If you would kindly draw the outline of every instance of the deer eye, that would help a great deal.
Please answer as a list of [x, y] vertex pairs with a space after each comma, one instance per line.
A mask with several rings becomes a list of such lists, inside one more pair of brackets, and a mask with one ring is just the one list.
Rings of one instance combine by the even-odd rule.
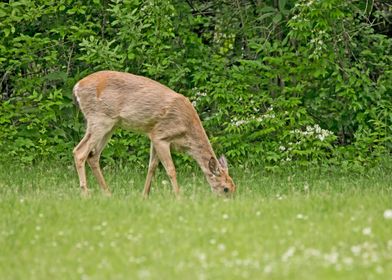
[[225, 193], [229, 192], [229, 188], [225, 187], [224, 186], [223, 190]]

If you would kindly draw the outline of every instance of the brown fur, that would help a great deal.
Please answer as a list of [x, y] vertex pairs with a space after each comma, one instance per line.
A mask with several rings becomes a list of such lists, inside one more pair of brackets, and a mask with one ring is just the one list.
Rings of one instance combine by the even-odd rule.
[[85, 170], [85, 161], [87, 160], [102, 189], [109, 194], [110, 192], [103, 177], [99, 164], [100, 155], [115, 128], [119, 126], [129, 130], [145, 134], [151, 139], [150, 160], [144, 191], [144, 197], [149, 195], [152, 176], [159, 162], [162, 163], [170, 179], [175, 193], [179, 193], [175, 169], [169, 148], [173, 147], [188, 153], [197, 161], [211, 186], [212, 190], [219, 193], [235, 191], [235, 186], [229, 175], [224, 158], [217, 160], [197, 113], [188, 99], [157, 82], [147, 78], [126, 73], [111, 71], [100, 71], [92, 74], [79, 81], [75, 86], [73, 93], [87, 121], [86, 135], [74, 149], [74, 158], [80, 181], [80, 185], [84, 193], [88, 193]]

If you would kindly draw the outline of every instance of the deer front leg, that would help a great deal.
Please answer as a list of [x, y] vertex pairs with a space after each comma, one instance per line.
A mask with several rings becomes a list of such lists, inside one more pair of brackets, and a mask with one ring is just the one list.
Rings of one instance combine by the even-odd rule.
[[144, 187], [143, 196], [144, 198], [148, 198], [150, 191], [151, 185], [151, 181], [154, 173], [159, 163], [159, 159], [156, 153], [153, 143], [151, 141], [150, 152], [150, 157], [148, 171]]
[[176, 197], [179, 197], [179, 188], [177, 183], [175, 166], [172, 160], [170, 149], [170, 143], [162, 140], [157, 140], [159, 141], [153, 141], [153, 144], [157, 155], [159, 159], [162, 163], [169, 177]]

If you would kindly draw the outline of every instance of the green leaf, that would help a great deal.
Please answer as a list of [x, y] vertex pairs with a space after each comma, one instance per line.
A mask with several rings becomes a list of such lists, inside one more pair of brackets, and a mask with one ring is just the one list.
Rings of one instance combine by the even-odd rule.
[[282, 13], [285, 9], [285, 6], [287, 2], [287, 0], [279, 0], [278, 6], [279, 4], [279, 9]]
[[260, 12], [265, 13], [271, 12], [275, 12], [277, 11], [274, 7], [270, 6], [267, 6], [265, 7], [261, 9], [260, 8]]
[[276, 25], [277, 24], [282, 20], [282, 14], [280, 13], [278, 13], [274, 16], [273, 21]]

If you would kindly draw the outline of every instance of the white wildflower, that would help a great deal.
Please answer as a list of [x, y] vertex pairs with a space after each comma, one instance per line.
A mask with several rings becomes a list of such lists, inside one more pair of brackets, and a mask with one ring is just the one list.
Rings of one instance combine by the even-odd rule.
[[384, 271], [383, 267], [378, 265], [376, 268], [376, 272], [379, 274], [383, 274], [384, 272]]
[[145, 269], [142, 269], [138, 271], [138, 273], [139, 279], [150, 278], [151, 274], [149, 270]]
[[337, 263], [339, 256], [338, 252], [334, 252], [334, 251], [332, 252], [324, 255], [324, 259], [328, 262], [332, 264], [333, 264]]
[[353, 263], [353, 259], [349, 257], [345, 257], [344, 259], [343, 257], [343, 263], [348, 266], [351, 266]]
[[367, 227], [362, 230], [363, 235], [364, 235], [368, 236], [372, 234], [372, 231], [370, 227]]
[[246, 123], [246, 121], [244, 120], [239, 120], [235, 122], [234, 121], [234, 125], [238, 127]]
[[311, 248], [307, 248], [309, 249], [306, 249], [304, 253], [305, 253], [305, 256], [312, 257], [318, 257], [322, 254], [321, 253], [318, 249]]
[[207, 93], [205, 92], [197, 92], [196, 95], [198, 97], [203, 97], [207, 96]]
[[356, 256], [358, 256], [361, 252], [362, 249], [361, 246], [357, 245], [351, 247], [351, 252]]
[[265, 266], [263, 272], [267, 274], [271, 273], [273, 269], [271, 264], [269, 264]]
[[255, 119], [257, 122], [262, 122], [265, 118], [262, 116]]
[[282, 256], [282, 261], [284, 262], [288, 261], [288, 259], [292, 257], [294, 254], [296, 250], [295, 247], [290, 247]]
[[310, 0], [307, 4], [306, 2], [306, 6], [311, 7], [309, 6], [313, 5], [314, 1], [312, 0]]
[[325, 137], [325, 136], [321, 134], [317, 136], [320, 141], [324, 141]]
[[300, 220], [306, 220], [308, 217], [300, 213], [301, 214], [297, 214], [297, 219]]
[[392, 250], [392, 240], [388, 240], [387, 245], [388, 250]]
[[221, 244], [218, 245], [218, 250], [223, 251], [227, 248], [226, 247], [225, 245], [221, 243]]
[[207, 258], [206, 254], [201, 252], [199, 253], [197, 253], [196, 256], [199, 260], [201, 262], [205, 262]]
[[388, 209], [384, 211], [384, 215], [383, 215], [385, 219], [392, 219], [392, 209]]
[[[300, 131], [302, 130], [296, 129], [289, 132], [298, 136], [304, 136], [306, 137], [311, 136], [321, 141], [323, 141], [328, 137], [334, 134], [333, 133], [333, 132], [323, 129], [317, 124], [313, 125], [315, 126], [306, 126], [305, 131]], [[298, 141], [297, 144], [299, 144]]]

